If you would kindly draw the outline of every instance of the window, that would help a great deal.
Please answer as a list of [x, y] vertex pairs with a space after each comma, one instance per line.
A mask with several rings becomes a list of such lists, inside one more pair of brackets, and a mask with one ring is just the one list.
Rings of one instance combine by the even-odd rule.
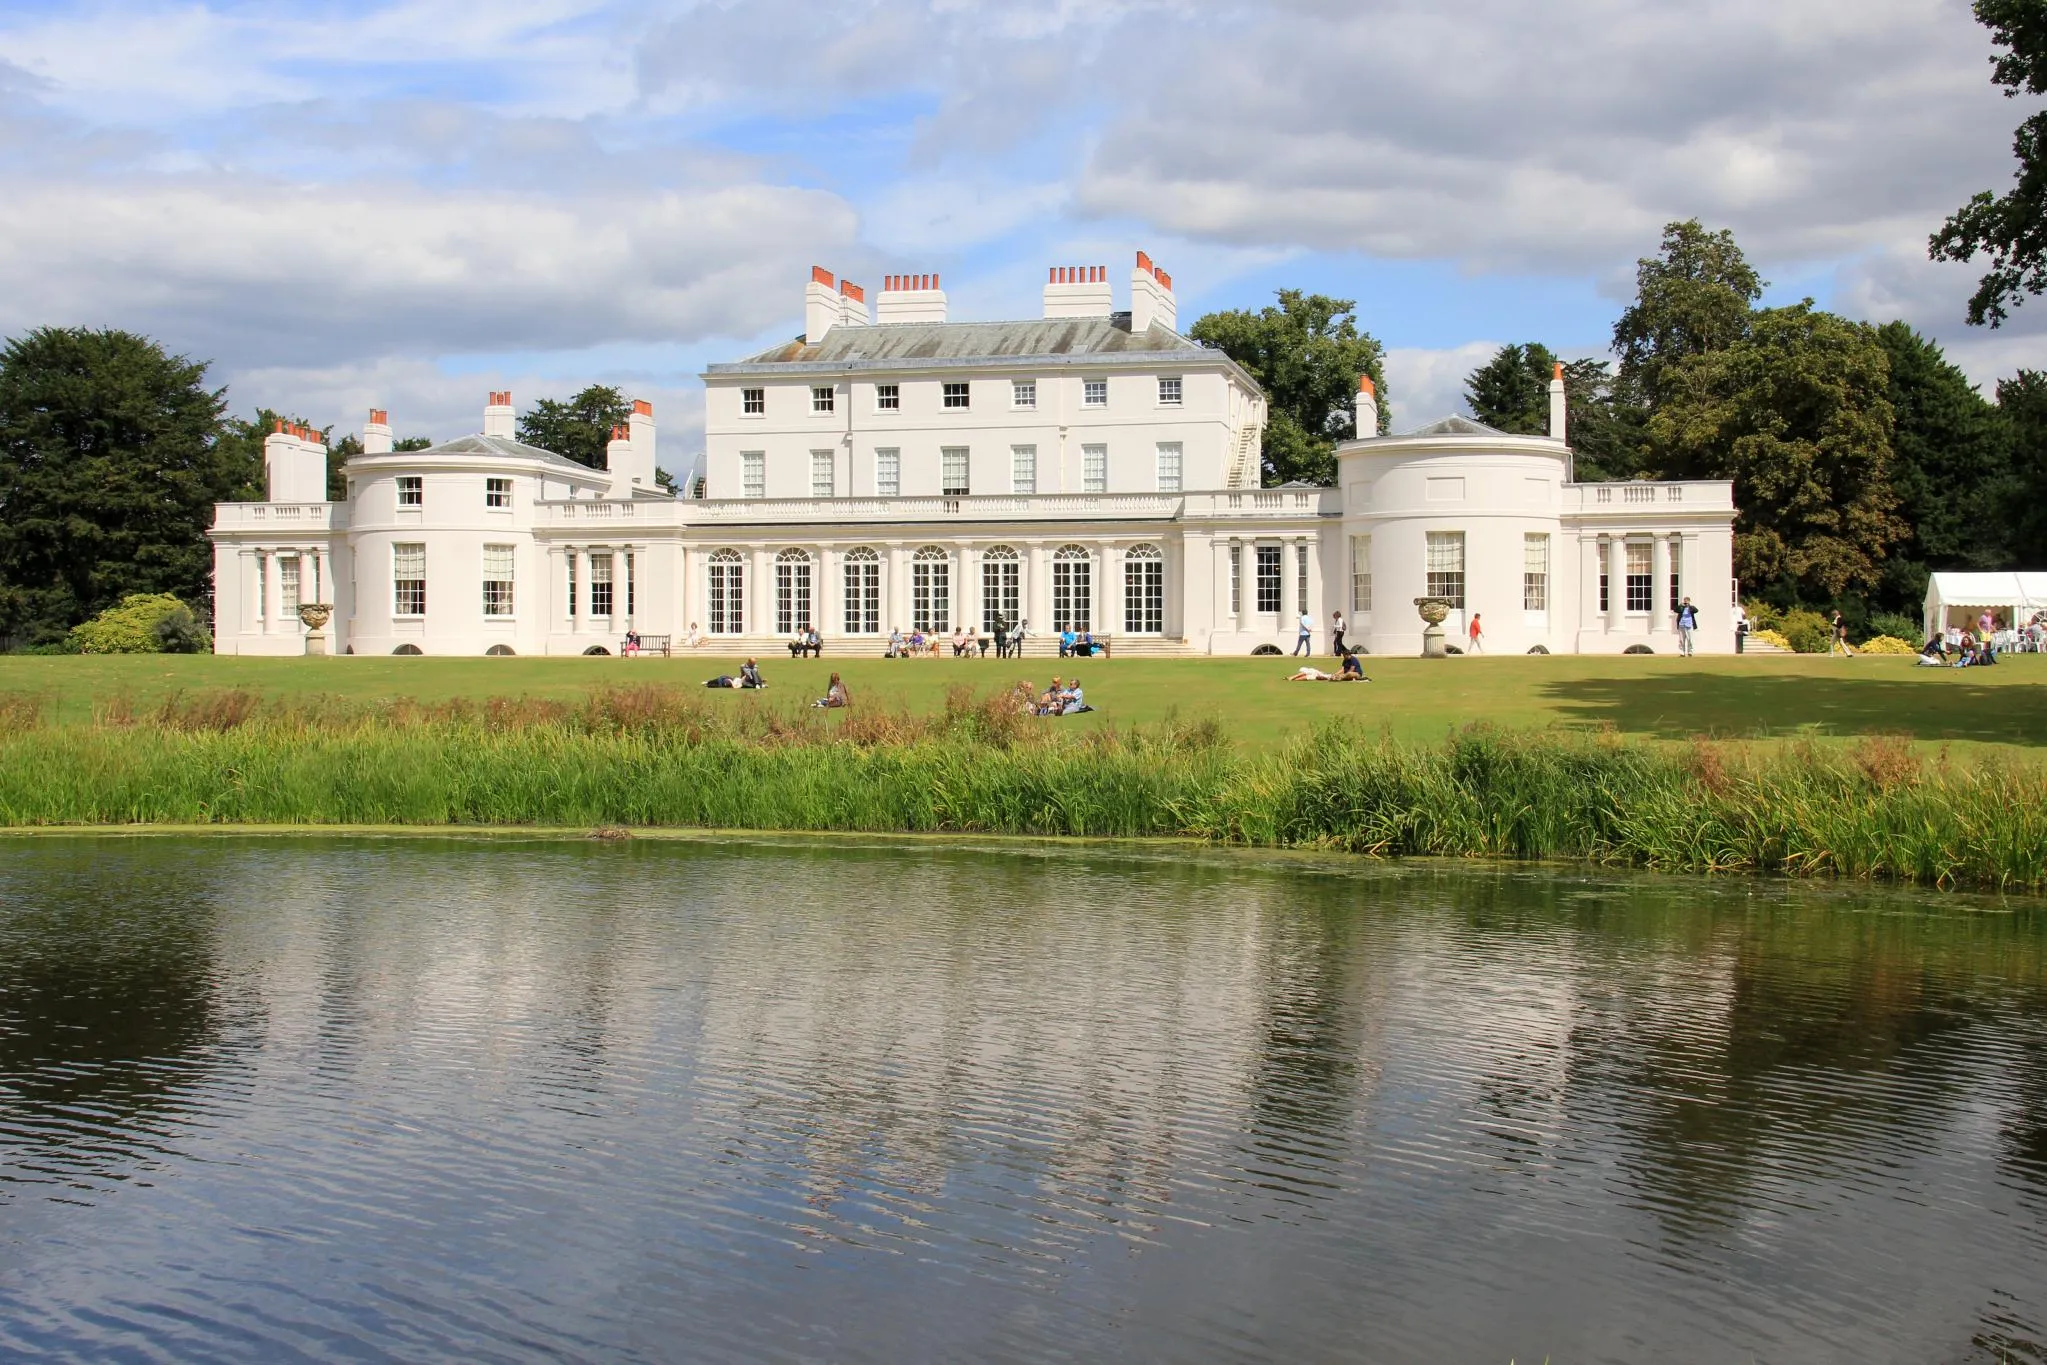
[[485, 617], [507, 618], [514, 615], [514, 547], [510, 545], [487, 545], [483, 546], [483, 613]]
[[918, 550], [912, 558], [911, 611], [913, 629], [942, 633], [951, 628], [950, 601], [949, 558], [944, 550], [936, 546], [927, 546]]
[[1056, 632], [1089, 630], [1092, 622], [1092, 563], [1087, 550], [1078, 545], [1068, 544], [1055, 552], [1052, 565], [1052, 629]]
[[814, 386], [811, 391], [812, 397], [812, 411], [814, 415], [832, 414], [835, 410], [835, 390], [830, 386]]
[[944, 496], [966, 496], [969, 492], [969, 451], [967, 447], [941, 447], [942, 485], [941, 491]]
[[301, 559], [296, 556], [278, 558], [281, 618], [287, 624], [297, 619], [297, 610], [301, 600]]
[[813, 498], [828, 498], [834, 495], [835, 460], [833, 450], [811, 450], [811, 466], [810, 493]]
[[1227, 553], [1229, 574], [1230, 614], [1235, 617], [1241, 614], [1242, 606], [1241, 580], [1242, 572], [1241, 546], [1232, 542]]
[[397, 478], [398, 496], [399, 507], [423, 507], [423, 476], [401, 476]]
[[1000, 620], [1013, 627], [1020, 618], [1020, 557], [1014, 548], [1007, 546], [994, 546], [985, 551], [982, 557], [982, 632], [993, 635]]
[[426, 612], [426, 578], [425, 547], [424, 543], [393, 543], [394, 615], [402, 617], [421, 617]]
[[1610, 541], [1602, 539], [1598, 543], [1598, 610], [1603, 613], [1611, 612], [1610, 562]]
[[1309, 610], [1309, 547], [1304, 541], [1296, 545], [1296, 614], [1306, 615]]
[[1183, 448], [1180, 442], [1161, 442], [1156, 444], [1156, 485], [1159, 492], [1179, 492], [1182, 486]]
[[812, 561], [808, 553], [799, 549], [785, 549], [777, 555], [775, 566], [776, 580], [776, 630], [785, 635], [809, 627], [812, 622]]
[[565, 554], [566, 568], [566, 595], [568, 606], [568, 617], [573, 618], [579, 614], [579, 585], [577, 571], [577, 554], [571, 549]]
[[1158, 378], [1158, 401], [1161, 406], [1180, 406], [1182, 402], [1183, 381], [1181, 377], [1162, 377]]
[[765, 414], [765, 389], [758, 387], [742, 388], [742, 415], [751, 416], [761, 416]]
[[891, 497], [900, 496], [900, 451], [895, 448], [880, 448], [875, 451], [875, 492], [877, 496]]
[[1547, 585], [1549, 562], [1549, 536], [1542, 534], [1525, 534], [1524, 539], [1524, 611], [1542, 612], [1547, 610]]
[[1124, 630], [1129, 633], [1160, 634], [1164, 627], [1164, 561], [1162, 552], [1153, 544], [1133, 546], [1126, 554], [1124, 568], [1125, 604]]
[[1256, 557], [1256, 610], [1261, 613], [1277, 615], [1283, 610], [1281, 546], [1261, 544], [1255, 547]]
[[1669, 541], [1669, 597], [1668, 610], [1674, 613], [1678, 610], [1681, 602], [1682, 537], [1672, 536]]
[[268, 588], [268, 573], [267, 566], [268, 556], [259, 553], [255, 555], [256, 589], [255, 599], [257, 620], [267, 620]]
[[741, 497], [749, 499], [758, 499], [765, 496], [765, 452], [741, 452], [742, 476]]
[[635, 588], [635, 557], [630, 551], [623, 555], [624, 572], [626, 593], [625, 608], [627, 616], [631, 617], [636, 610]]
[[1370, 564], [1371, 536], [1364, 535], [1350, 537], [1351, 565], [1352, 609], [1353, 615], [1364, 615], [1372, 612], [1372, 580]]
[[1649, 543], [1630, 541], [1625, 546], [1625, 611], [1647, 613], [1653, 606], [1652, 550]]
[[876, 386], [876, 409], [882, 411], [900, 411], [900, 397], [899, 386], [895, 384], [881, 384]]
[[743, 559], [738, 551], [728, 548], [715, 551], [708, 560], [708, 627], [711, 634], [742, 634], [744, 630], [744, 606], [745, 568]]
[[1012, 446], [1012, 492], [1016, 494], [1034, 494], [1037, 490], [1037, 467], [1035, 446], [1029, 445]]
[[486, 507], [490, 509], [508, 509], [511, 505], [511, 479], [492, 477], [486, 479]]
[[942, 387], [942, 405], [945, 410], [964, 410], [970, 407], [969, 385], [965, 382], [943, 382]]
[[612, 617], [615, 608], [613, 555], [607, 554], [590, 554], [590, 616], [595, 617]]
[[1091, 444], [1082, 446], [1082, 491], [1088, 493], [1103, 493], [1107, 491], [1107, 446], [1102, 444]]
[[1034, 409], [1036, 405], [1036, 387], [1035, 380], [1013, 380], [1012, 385], [1012, 406], [1018, 409]]
[[1428, 532], [1426, 543], [1426, 592], [1428, 596], [1448, 603], [1453, 609], [1462, 610], [1465, 606], [1465, 541], [1463, 532]]
[[1087, 407], [1103, 407], [1107, 405], [1107, 393], [1108, 385], [1106, 380], [1084, 380], [1083, 385], [1083, 405]]
[[880, 630], [880, 565], [878, 553], [869, 547], [856, 547], [845, 554], [843, 568], [844, 604], [844, 628], [847, 634], [878, 634]]

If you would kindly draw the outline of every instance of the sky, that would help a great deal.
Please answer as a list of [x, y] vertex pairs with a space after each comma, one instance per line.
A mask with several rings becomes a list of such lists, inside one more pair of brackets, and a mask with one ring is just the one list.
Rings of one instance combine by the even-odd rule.
[[814, 263], [876, 289], [884, 273], [941, 273], [954, 319], [1036, 317], [1047, 265], [1107, 264], [1122, 308], [1134, 251], [1144, 249], [1174, 277], [1182, 326], [1212, 309], [1261, 307], [1288, 286], [1356, 300], [1359, 324], [1389, 347], [1387, 385], [1397, 427], [1459, 410], [1463, 377], [1504, 341], [1540, 341], [1569, 356], [1600, 354], [1664, 223], [1690, 217], [1733, 230], [1782, 303], [1803, 298], [1871, 322], [1901, 318], [1937, 339], [1978, 384], [2047, 363], [2047, 298], [2033, 301], [1996, 332], [1962, 325], [1977, 270], [1926, 262], [1925, 238], [1973, 192], [2010, 185], [2012, 132], [2040, 101], [2006, 99], [1988, 82], [1991, 41], [1960, 0], [1282, 0], [736, 0], [732, 3], [565, 0], [194, 0], [91, 4], [0, 0], [0, 336], [46, 324], [127, 327], [210, 364], [238, 414], [263, 405], [354, 432], [370, 406], [389, 407], [398, 434], [446, 438], [478, 429], [486, 391], [510, 387], [520, 405], [602, 381], [656, 403], [663, 465], [682, 470], [701, 447], [700, 369], [801, 332], [803, 285]]

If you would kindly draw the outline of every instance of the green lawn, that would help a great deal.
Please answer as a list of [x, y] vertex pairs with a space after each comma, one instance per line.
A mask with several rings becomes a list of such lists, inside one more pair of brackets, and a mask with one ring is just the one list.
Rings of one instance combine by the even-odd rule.
[[[992, 660], [762, 659], [772, 689], [763, 696], [719, 692], [716, 704], [793, 706], [822, 692], [828, 670], [841, 670], [857, 704], [933, 708], [956, 682], [989, 691], [1024, 676], [1042, 687], [1054, 673], [1078, 673], [1099, 715], [1060, 724], [1151, 723], [1174, 711], [1189, 718], [1215, 715], [1244, 744], [1271, 745], [1329, 714], [1358, 716], [1408, 738], [1431, 738], [1478, 719], [1511, 726], [1610, 725], [1626, 733], [1672, 738], [1906, 733], [1928, 740], [2047, 746], [2047, 656], [2018, 657], [1986, 670], [1916, 670], [1910, 658], [1787, 656], [1685, 660], [1671, 657], [1504, 656], [1499, 658], [1367, 659], [1368, 685], [1287, 684], [1288, 659], [1237, 659], [996, 662]], [[324, 694], [426, 700], [499, 695], [575, 696], [597, 684], [648, 681], [692, 686], [713, 673], [736, 671], [737, 661], [701, 654], [687, 659], [392, 658], [268, 659], [165, 656], [71, 657], [0, 656], [0, 692], [41, 694], [64, 721], [86, 720], [98, 701], [120, 694], [144, 706], [170, 692], [241, 688], [276, 696]]]

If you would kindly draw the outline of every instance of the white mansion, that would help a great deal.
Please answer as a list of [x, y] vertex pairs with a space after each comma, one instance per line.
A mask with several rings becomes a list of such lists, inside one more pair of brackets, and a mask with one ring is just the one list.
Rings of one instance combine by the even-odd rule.
[[1126, 312], [1115, 312], [1107, 267], [1052, 269], [1040, 320], [1000, 323], [950, 322], [936, 276], [888, 276], [870, 317], [862, 288], [817, 269], [806, 288], [804, 336], [760, 355], [707, 368], [705, 472], [680, 498], [656, 487], [653, 410], [638, 402], [600, 471], [516, 441], [510, 393], [492, 393], [480, 434], [395, 453], [385, 412], [372, 411], [341, 502], [326, 500], [326, 449], [310, 431], [281, 430], [266, 440], [267, 501], [218, 506], [215, 527], [215, 646], [220, 653], [299, 654], [308, 649], [299, 604], [332, 603], [331, 652], [474, 655], [615, 653], [627, 628], [681, 640], [694, 623], [725, 653], [769, 650], [805, 624], [823, 633], [827, 653], [876, 653], [891, 628], [941, 633], [1025, 619], [1038, 637], [1070, 627], [1112, 636], [1117, 653], [1247, 654], [1263, 644], [1291, 648], [1302, 611], [1316, 619], [1319, 651], [1332, 610], [1345, 611], [1352, 641], [1378, 653], [1420, 653], [1420, 596], [1452, 601], [1451, 639], [1481, 612], [1490, 651], [1616, 652], [1635, 645], [1674, 650], [1673, 603], [1687, 595], [1701, 608], [1701, 649], [1732, 650], [1732, 496], [1730, 483], [1575, 483], [1560, 380], [1553, 384], [1550, 436], [1509, 436], [1460, 417], [1380, 438], [1373, 386], [1360, 380], [1357, 439], [1340, 446], [1338, 487], [1258, 487], [1266, 398], [1232, 360], [1179, 334], [1171, 278], [1139, 253]]

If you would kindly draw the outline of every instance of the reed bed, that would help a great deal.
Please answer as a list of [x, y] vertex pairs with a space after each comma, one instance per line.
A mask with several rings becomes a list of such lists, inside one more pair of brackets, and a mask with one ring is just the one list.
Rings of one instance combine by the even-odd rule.
[[756, 698], [644, 686], [596, 690], [577, 702], [501, 698], [431, 705], [327, 698], [276, 702], [238, 691], [173, 697], [145, 710], [115, 699], [87, 725], [51, 726], [44, 698], [0, 696], [0, 825], [229, 824], [668, 826], [850, 832], [981, 832], [1032, 836], [1179, 837], [1253, 846], [1334, 848], [1364, 855], [1568, 859], [1676, 870], [1828, 876], [2037, 891], [2047, 888], [2047, 766], [2003, 757], [1961, 764], [1900, 739], [1873, 737], [1850, 744], [1668, 744], [1579, 731], [1464, 730], [1435, 745], [1404, 743], [1356, 726], [1329, 726], [1276, 753], [1241, 754], [1212, 719], [1121, 731], [1025, 717], [1011, 695], [980, 697], [959, 688], [935, 714], [865, 710], [838, 715], [790, 709]]

